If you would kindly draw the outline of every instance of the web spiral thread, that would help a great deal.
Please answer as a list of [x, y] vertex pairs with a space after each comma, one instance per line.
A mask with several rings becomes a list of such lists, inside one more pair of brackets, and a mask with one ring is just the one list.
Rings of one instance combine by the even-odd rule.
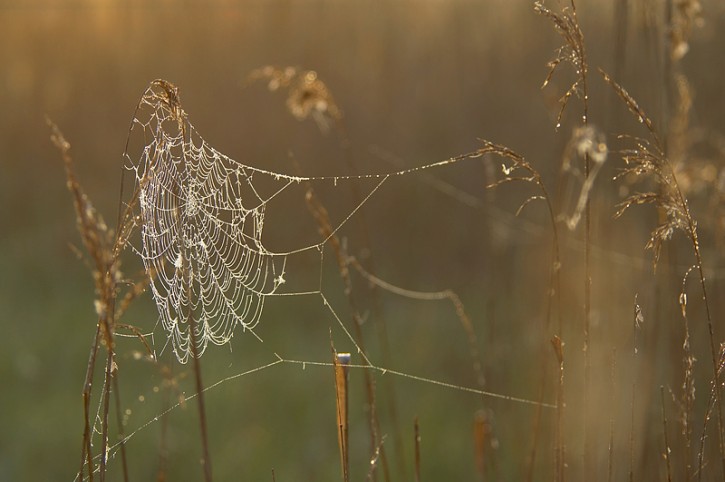
[[268, 252], [262, 242], [266, 204], [276, 193], [266, 197], [258, 192], [253, 182], [254, 176], [272, 176], [281, 183], [280, 190], [294, 180], [248, 167], [225, 156], [209, 146], [194, 130], [180, 104], [176, 87], [166, 81], [154, 81], [142, 96], [131, 130], [131, 135], [142, 135], [143, 149], [136, 160], [127, 152], [125, 166], [135, 174], [138, 196], [137, 223], [140, 227], [141, 247], [137, 249], [151, 278], [151, 290], [164, 329], [168, 334], [176, 357], [184, 364], [192, 353], [190, 327], [195, 325], [198, 355], [202, 355], [209, 343], [223, 345], [230, 341], [238, 325], [252, 331], [259, 321], [266, 296], [274, 293], [284, 281], [285, 256]]

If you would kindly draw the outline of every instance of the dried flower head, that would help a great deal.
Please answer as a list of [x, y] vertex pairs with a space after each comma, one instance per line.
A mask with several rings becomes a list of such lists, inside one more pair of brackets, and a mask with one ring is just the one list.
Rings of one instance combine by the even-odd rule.
[[672, 12], [670, 31], [670, 57], [676, 61], [682, 59], [689, 51], [689, 40], [692, 34], [693, 27], [699, 27], [703, 25], [702, 10], [702, 6], [700, 0], [679, 0], [674, 2], [674, 9]]
[[289, 111], [297, 120], [304, 120], [311, 116], [314, 120], [323, 133], [329, 132], [330, 124], [342, 120], [342, 114], [326, 84], [320, 79], [315, 71], [309, 70], [299, 70], [293, 67], [279, 68], [272, 66], [267, 66], [254, 70], [248, 77], [248, 81], [267, 80], [269, 91], [275, 91], [286, 88], [288, 96], [286, 104]]

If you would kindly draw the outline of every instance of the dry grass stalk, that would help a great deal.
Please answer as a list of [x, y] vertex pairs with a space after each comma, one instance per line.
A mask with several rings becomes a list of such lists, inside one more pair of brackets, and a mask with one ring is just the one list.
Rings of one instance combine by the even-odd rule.
[[[526, 461], [526, 481], [531, 482], [534, 477], [536, 463], [538, 452], [538, 448], [542, 425], [543, 405], [539, 404], [536, 408], [533, 422], [532, 433], [531, 449]], [[543, 402], [547, 386], [548, 376], [542, 376], [540, 387], [539, 397], [538, 398], [539, 402]], [[545, 363], [541, 371], [546, 371]]]
[[[209, 482], [213, 481], [211, 460], [209, 448], [204, 393], [204, 387], [202, 379], [201, 365], [198, 341], [197, 336], [197, 322], [194, 312], [193, 306], [189, 306], [188, 321], [189, 319], [189, 331], [191, 338], [191, 348], [194, 367], [195, 385], [198, 403], [197, 403], [200, 426], [200, 433], [202, 449], [202, 457], [200, 461], [201, 464], [205, 482]], [[182, 250], [181, 254], [182, 264], [182, 270], [184, 274], [187, 299], [192, 299], [191, 287], [192, 283], [190, 276], [189, 262], [185, 252]]]
[[679, 299], [679, 303], [684, 324], [684, 338], [682, 346], [683, 352], [683, 365], [684, 379], [682, 384], [681, 411], [680, 417], [681, 431], [684, 441], [685, 473], [685, 480], [690, 481], [692, 470], [691, 460], [692, 438], [692, 421], [694, 413], [695, 399], [696, 392], [695, 387], [695, 358], [691, 348], [689, 323], [687, 313], [687, 304], [686, 283], [689, 275], [694, 268], [693, 266], [687, 272], [683, 278]]
[[725, 367], [725, 342], [720, 345], [717, 367], [717, 377], [711, 381], [711, 389], [703, 422], [702, 432], [700, 438], [700, 443], [698, 455], [698, 461], [697, 478], [698, 482], [702, 481], [702, 476], [705, 464], [705, 443], [707, 436], [707, 427], [712, 414], [713, 409], [715, 408], [718, 391], [718, 381], [722, 374]]
[[474, 450], [476, 467], [481, 481], [486, 479], [486, 458], [488, 454], [487, 448], [491, 446], [492, 442], [492, 429], [488, 414], [483, 410], [479, 410], [475, 413], [474, 420]]
[[613, 348], [611, 358], [610, 402], [610, 428], [608, 450], [608, 472], [607, 481], [611, 482], [613, 478], [614, 460], [614, 440], [616, 405], [617, 398], [616, 391], [617, 386], [616, 381], [616, 348]]
[[563, 424], [565, 403], [564, 400], [564, 344], [560, 337], [556, 335], [550, 340], [558, 363], [559, 371], [558, 381], [556, 395], [556, 406], [557, 408], [555, 436], [555, 481], [562, 482], [565, 480], [566, 458], [566, 449]]
[[635, 444], [635, 415], [636, 389], [638, 381], [638, 372], [639, 365], [637, 362], [639, 351], [638, 338], [638, 334], [644, 321], [644, 317], [638, 301], [638, 295], [635, 294], [633, 306], [633, 319], [632, 328], [633, 340], [631, 365], [632, 369], [632, 390], [631, 403], [630, 436], [629, 442], [630, 456], [630, 461], [629, 478], [630, 482], [634, 482], [635, 478], [635, 462], [634, 458]]
[[[477, 154], [481, 156], [488, 154], [496, 155], [509, 161], [511, 165], [502, 164], [502, 171], [505, 177], [485, 187], [492, 188], [508, 183], [515, 182], [531, 183], [539, 190], [539, 194], [530, 196], [520, 204], [516, 213], [518, 216], [529, 203], [537, 201], [544, 201], [552, 228], [553, 243], [548, 306], [546, 327], [550, 325], [552, 313], [552, 299], [555, 295], [560, 302], [561, 289], [560, 276], [561, 261], [560, 256], [560, 245], [555, 212], [551, 198], [539, 172], [521, 155], [509, 148], [486, 140], [481, 140], [484, 146], [477, 150]], [[561, 315], [558, 319], [557, 334], [562, 337]]]
[[372, 456], [369, 462], [370, 467], [366, 477], [367, 482], [374, 482], [376, 473], [378, 467], [378, 463], [382, 455], [382, 451], [386, 436], [384, 435], [380, 438], [380, 443], [376, 446]]
[[349, 482], [349, 418], [348, 411], [349, 403], [348, 380], [348, 374], [351, 357], [349, 353], [337, 353], [333, 348], [333, 363], [335, 379], [336, 405], [336, 416], [338, 431], [338, 441], [340, 452], [341, 468], [344, 482]]
[[419, 420], [417, 415], [414, 420], [414, 440], [415, 462], [415, 471], [414, 469], [415, 477], [415, 482], [421, 482], [421, 467], [420, 444], [421, 440], [420, 433]]
[[664, 387], [660, 385], [661, 402], [662, 416], [664, 439], [665, 450], [663, 455], [666, 462], [667, 476], [668, 482], [672, 482], [672, 473], [670, 460], [670, 456], [671, 450], [670, 448], [667, 430], [667, 421], [665, 405]]

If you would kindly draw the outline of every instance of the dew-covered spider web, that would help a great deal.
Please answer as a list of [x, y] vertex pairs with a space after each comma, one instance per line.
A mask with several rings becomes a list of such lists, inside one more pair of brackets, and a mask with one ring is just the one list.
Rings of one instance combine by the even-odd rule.
[[[368, 198], [392, 175], [400, 175], [411, 171], [380, 175], [325, 177], [304, 177], [275, 173], [243, 164], [215, 150], [195, 130], [181, 106], [176, 86], [164, 81], [154, 81], [142, 97], [131, 127], [131, 136], [142, 139], [142, 152], [125, 152], [126, 168], [132, 172], [135, 180], [138, 207], [135, 219], [140, 231], [141, 243], [135, 249], [150, 277], [151, 292], [159, 312], [160, 322], [179, 361], [185, 363], [193, 352], [191, 345], [192, 338], [197, 340], [197, 352], [200, 357], [209, 344], [225, 345], [239, 332], [252, 332], [259, 322], [267, 297], [294, 294], [284, 291], [288, 256], [307, 251], [322, 251], [325, 244]], [[263, 236], [268, 203], [292, 185], [307, 182], [333, 182], [355, 179], [373, 179], [373, 187], [339, 225], [330, 228], [322, 242], [284, 252], [272, 252], [265, 247]], [[441, 165], [458, 161], [476, 153], [433, 164]], [[190, 326], [195, 326], [195, 337], [190, 334]]]
[[[267, 251], [262, 241], [266, 204], [276, 193], [266, 196], [255, 190], [255, 176], [271, 176], [230, 159], [209, 146], [194, 130], [181, 107], [174, 86], [157, 81], [143, 95], [132, 131], [140, 130], [147, 142], [139, 158], [135, 159], [128, 154], [128, 168], [134, 172], [138, 190], [139, 222], [142, 244], [139, 253], [151, 278], [151, 291], [159, 312], [161, 324], [169, 336], [175, 355], [184, 363], [192, 352], [189, 330], [193, 316], [199, 356], [209, 344], [223, 345], [233, 337], [236, 330], [252, 330], [259, 321], [266, 297], [274, 293], [284, 282], [286, 255], [275, 255]], [[296, 180], [280, 177], [280, 191]]]

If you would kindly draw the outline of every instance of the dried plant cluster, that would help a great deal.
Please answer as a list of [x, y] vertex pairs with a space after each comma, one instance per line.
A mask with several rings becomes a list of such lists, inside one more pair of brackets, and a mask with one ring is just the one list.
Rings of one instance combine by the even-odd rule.
[[300, 70], [294, 67], [279, 68], [272, 66], [266, 66], [253, 71], [248, 78], [249, 82], [260, 81], [266, 81], [268, 89], [273, 92], [284, 89], [287, 93], [286, 105], [290, 113], [298, 120], [304, 120], [311, 116], [322, 132], [326, 133], [334, 123], [342, 119], [342, 114], [326, 84], [320, 79], [315, 71], [309, 70]]
[[[119, 222], [116, 232], [110, 230], [85, 193], [75, 175], [73, 159], [70, 154], [70, 145], [56, 125], [49, 121], [52, 132], [51, 139], [60, 152], [64, 163], [67, 186], [72, 195], [76, 216], [76, 224], [85, 248], [89, 269], [93, 278], [96, 294], [94, 305], [98, 317], [82, 391], [84, 420], [80, 475], [87, 466], [89, 479], [97, 471], [104, 475], [108, 461], [109, 433], [109, 417], [112, 391], [117, 415], [119, 438], [123, 438], [117, 375], [118, 368], [115, 350], [115, 337], [118, 330], [129, 331], [138, 337], [152, 357], [152, 353], [139, 328], [119, 322], [133, 300], [144, 291], [154, 273], [150, 272], [138, 282], [128, 281], [122, 274], [120, 257], [135, 226], [135, 220], [131, 214], [132, 201], [123, 212], [119, 213]], [[107, 350], [102, 391], [100, 430], [101, 434], [101, 452], [98, 460], [93, 454], [92, 439], [98, 428], [92, 416], [91, 399], [94, 381], [94, 374], [98, 351], [101, 346]], [[121, 458], [125, 473], [126, 459], [125, 448], [121, 444]]]
[[[199, 421], [202, 473], [206, 481], [212, 480], [210, 446], [200, 360], [208, 339], [220, 345], [229, 343], [236, 329], [254, 332], [266, 296], [305, 294], [319, 297], [358, 353], [338, 353], [330, 333], [331, 362], [308, 362], [281, 357], [255, 371], [282, 363], [331, 367], [335, 412], [330, 418], [336, 429], [342, 480], [425, 480], [424, 465], [425, 422], [398, 407], [392, 375], [427, 383], [434, 389], [449, 388], [478, 397], [471, 421], [472, 468], [483, 481], [513, 472], [525, 480], [577, 480], [594, 475], [600, 480], [725, 480], [725, 427], [722, 414], [722, 379], [725, 366], [725, 337], [711, 282], [707, 277], [725, 258], [721, 239], [725, 229], [725, 141], [693, 123], [693, 92], [680, 61], [688, 52], [695, 27], [703, 22], [700, 1], [667, 0], [663, 16], [667, 31], [660, 36], [669, 61], [662, 74], [663, 117], [659, 125], [619, 81], [602, 69], [592, 80], [584, 33], [573, 0], [556, 9], [536, 1], [533, 9], [551, 23], [562, 40], [542, 87], [553, 85], [555, 72], [565, 63], [573, 69], [574, 79], [560, 98], [552, 133], [571, 127], [562, 152], [555, 187], [541, 172], [542, 160], [531, 161], [512, 148], [483, 139], [476, 150], [420, 167], [391, 173], [332, 177], [305, 177], [294, 160], [295, 177], [245, 166], [213, 149], [195, 131], [181, 105], [177, 87], [167, 81], [154, 81], [142, 98], [132, 128], [143, 134], [143, 153], [126, 156], [136, 180], [133, 192], [121, 200], [117, 230], [109, 230], [77, 182], [67, 143], [55, 125], [51, 137], [61, 153], [81, 235], [95, 284], [98, 320], [83, 391], [85, 423], [78, 480], [106, 480], [111, 451], [121, 454], [123, 478], [129, 480], [119, 394], [114, 335], [120, 329], [137, 336], [152, 360], [154, 352], [139, 328], [119, 322], [132, 301], [149, 288], [159, 309], [162, 327], [180, 361], [193, 360], [196, 394]], [[367, 239], [364, 257], [350, 251], [341, 228], [357, 215], [367, 238], [367, 223], [358, 211], [388, 179], [475, 161], [502, 162], [498, 176], [480, 185], [490, 188], [521, 186], [527, 193], [514, 215], [523, 218], [540, 204], [552, 239], [539, 324], [529, 330], [541, 351], [525, 356], [535, 361], [536, 399], [505, 395], [488, 384], [483, 322], [466, 309], [468, 300], [451, 289], [426, 292], [399, 286], [375, 273]], [[422, 302], [446, 301], [468, 343], [467, 364], [475, 387], [434, 380], [389, 369], [391, 344], [380, 301], [386, 295]], [[625, 340], [605, 336], [592, 312], [608, 302], [600, 263], [595, 270], [597, 216], [624, 218], [641, 205], [652, 205], [658, 217], [644, 248], [652, 250], [656, 316], [646, 316], [640, 291], [628, 294]], [[342, 112], [326, 84], [311, 70], [265, 66], [250, 73], [248, 82], [265, 81], [270, 91], [286, 91], [286, 108], [297, 120], [313, 119], [323, 134], [333, 127], [342, 130]], [[267, 202], [294, 184], [304, 187], [304, 202], [322, 242], [283, 254], [268, 251], [261, 236]], [[322, 290], [283, 293], [288, 255], [306, 251], [319, 252], [321, 265], [327, 248], [331, 253], [350, 317], [347, 322], [334, 311]], [[531, 407], [529, 436], [507, 458], [521, 462], [508, 471], [500, 466], [500, 432], [506, 431], [504, 416], [492, 408], [492, 399]], [[353, 441], [350, 377], [362, 371], [367, 437], [365, 474], [355, 473], [350, 462], [362, 445]], [[613, 92], [616, 108], [627, 110], [646, 133], [628, 133], [623, 124], [599, 129], [591, 121], [606, 117], [590, 108], [591, 96], [606, 97]], [[356, 206], [342, 222], [334, 221], [316, 186], [348, 181]], [[93, 375], [100, 346], [106, 349], [105, 377], [96, 420], [92, 417]], [[140, 254], [146, 268], [139, 281], [130, 281], [120, 272], [121, 257]], [[660, 359], [651, 338], [655, 325], [676, 338], [673, 350]], [[372, 305], [377, 341], [366, 340], [364, 298]], [[564, 118], [566, 107], [579, 101], [582, 114], [573, 122]], [[277, 186], [269, 196], [256, 188], [261, 177]], [[118, 412], [117, 443], [112, 439], [109, 416]], [[628, 2], [621, 1], [614, 15], [627, 20]], [[619, 193], [620, 201], [606, 206], [604, 191]], [[220, 319], [224, 320], [223, 337], [211, 336]], [[344, 132], [340, 149], [349, 155], [352, 148]], [[371, 179], [378, 183], [365, 194], [360, 184]], [[133, 236], [142, 237], [143, 248], [129, 247]], [[382, 364], [372, 363], [370, 352], [381, 351]], [[156, 478], [164, 481], [167, 469], [162, 464]], [[715, 148], [698, 154], [703, 143]], [[653, 370], [653, 359], [667, 365]], [[678, 289], [667, 290], [673, 277]], [[238, 304], [249, 296], [255, 302]]]

